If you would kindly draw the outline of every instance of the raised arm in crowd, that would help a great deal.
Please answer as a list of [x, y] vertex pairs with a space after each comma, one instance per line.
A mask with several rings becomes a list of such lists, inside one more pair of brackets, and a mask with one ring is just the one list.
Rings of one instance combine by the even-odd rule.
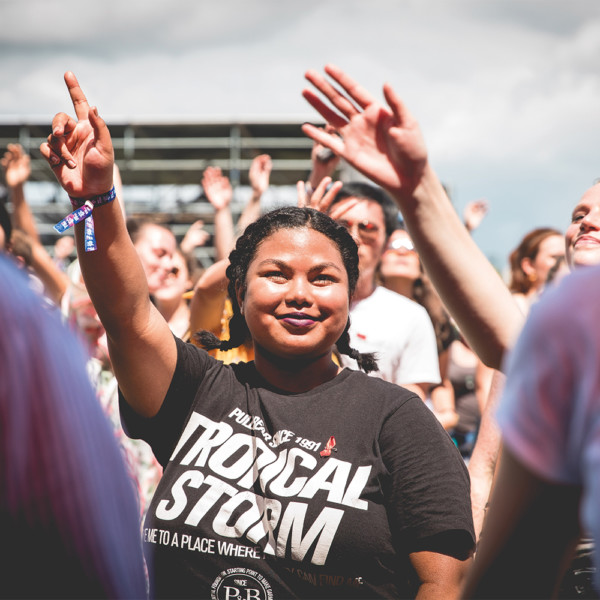
[[427, 272], [470, 345], [488, 366], [500, 369], [504, 353], [512, 346], [524, 319], [501, 278], [470, 236], [453, 207], [428, 158], [427, 150], [418, 124], [391, 86], [386, 84], [383, 89], [386, 105], [381, 104], [367, 91], [337, 67], [329, 64], [324, 71], [337, 87], [322, 75], [310, 69], [305, 76], [321, 95], [310, 89], [303, 90], [304, 97], [340, 135], [335, 135], [310, 124], [303, 125], [304, 132], [314, 140], [329, 148], [357, 170], [388, 191], [397, 204]]

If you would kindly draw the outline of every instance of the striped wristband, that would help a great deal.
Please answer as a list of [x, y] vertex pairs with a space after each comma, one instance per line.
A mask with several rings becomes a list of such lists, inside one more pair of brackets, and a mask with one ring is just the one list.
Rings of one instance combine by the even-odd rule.
[[62, 233], [79, 222], [85, 220], [85, 239], [84, 244], [86, 252], [97, 250], [92, 212], [95, 207], [110, 203], [115, 199], [116, 195], [115, 187], [113, 186], [110, 191], [104, 194], [93, 197], [87, 200], [70, 197], [71, 203], [75, 210], [68, 215], [53, 227], [58, 233]]

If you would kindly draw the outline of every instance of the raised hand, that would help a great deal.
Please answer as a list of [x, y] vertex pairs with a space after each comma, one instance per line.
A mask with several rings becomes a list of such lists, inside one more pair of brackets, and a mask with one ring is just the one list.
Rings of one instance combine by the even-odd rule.
[[5, 153], [0, 163], [5, 171], [5, 177], [6, 185], [11, 189], [24, 184], [29, 178], [31, 172], [30, 157], [24, 151], [20, 144], [9, 144]]
[[233, 193], [229, 179], [223, 175], [220, 167], [209, 166], [205, 169], [201, 183], [205, 194], [212, 206], [218, 211], [228, 207], [232, 199]]
[[487, 201], [483, 199], [469, 202], [463, 211], [463, 220], [468, 231], [471, 232], [478, 228], [485, 217], [489, 209]]
[[[303, 181], [297, 181], [298, 203], [298, 207], [310, 207], [330, 215], [334, 220], [340, 217], [337, 204], [333, 213], [329, 214], [329, 209], [336, 195], [343, 185], [341, 181], [334, 182], [328, 190], [327, 187], [332, 181], [331, 177], [324, 177], [311, 195], [307, 194], [306, 186]], [[349, 199], [350, 204], [343, 201], [338, 203], [344, 207], [341, 214], [357, 203], [358, 199]]]
[[272, 169], [272, 161], [270, 156], [266, 154], [262, 154], [255, 157], [252, 162], [249, 171], [249, 181], [253, 191], [257, 195], [262, 196], [268, 188], [270, 180], [270, 176]]
[[73, 72], [66, 72], [64, 77], [75, 111], [77, 121], [65, 113], [58, 113], [54, 118], [52, 124], [52, 132], [47, 141], [40, 146], [40, 151], [49, 164], [61, 185], [71, 197], [86, 198], [106, 193], [112, 188], [114, 155], [111, 137], [105, 122], [99, 117], [96, 107], [91, 108]]
[[[311, 160], [312, 166], [308, 181], [309, 185], [315, 190], [323, 178], [332, 176], [340, 161], [340, 157], [328, 148], [318, 142], [314, 142], [311, 152]], [[325, 132], [337, 135], [336, 129], [327, 124], [324, 129]]]
[[204, 223], [202, 220], [198, 220], [191, 224], [180, 243], [180, 249], [185, 253], [191, 253], [197, 247], [203, 246], [208, 242], [210, 235], [204, 228]]
[[312, 69], [305, 74], [306, 79], [330, 102], [332, 108], [310, 89], [303, 89], [303, 96], [340, 135], [339, 137], [310, 124], [304, 124], [302, 128], [305, 134], [343, 158], [352, 166], [391, 193], [411, 193], [419, 183], [427, 165], [427, 152], [419, 125], [390, 86], [386, 84], [383, 89], [387, 107], [379, 103], [363, 88], [338, 68], [332, 65], [327, 65], [324, 72], [342, 89], [344, 94], [331, 85], [327, 79]]

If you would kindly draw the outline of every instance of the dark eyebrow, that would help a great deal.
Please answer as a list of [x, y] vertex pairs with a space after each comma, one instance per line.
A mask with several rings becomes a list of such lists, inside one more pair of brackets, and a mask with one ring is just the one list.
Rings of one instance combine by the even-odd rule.
[[[331, 268], [342, 273], [344, 271], [335, 263], [328, 261], [315, 265], [309, 269], [309, 273], [319, 272], [328, 268]], [[271, 265], [275, 266], [281, 269], [289, 268], [289, 266], [286, 262], [276, 258], [268, 258], [261, 261], [258, 265], [258, 267], [265, 267]]]
[[280, 268], [282, 268], [286, 267], [286, 263], [285, 262], [275, 258], [268, 258], [259, 262], [257, 266], [260, 267], [271, 265], [276, 266]]
[[316, 265], [309, 270], [309, 273], [312, 273], [325, 270], [325, 269], [330, 268], [343, 273], [343, 269], [342, 269], [336, 264], [332, 262], [325, 262], [317, 265]]

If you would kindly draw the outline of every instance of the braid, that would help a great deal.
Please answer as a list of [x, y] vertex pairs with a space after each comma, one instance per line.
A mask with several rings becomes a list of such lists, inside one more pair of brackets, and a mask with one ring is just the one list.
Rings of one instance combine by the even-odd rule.
[[250, 336], [244, 317], [241, 313], [236, 294], [236, 282], [240, 281], [244, 281], [248, 263], [249, 263], [248, 257], [253, 255], [245, 249], [244, 239], [240, 238], [235, 249], [231, 252], [229, 257], [230, 263], [226, 271], [226, 275], [228, 279], [228, 297], [231, 303], [233, 313], [229, 321], [229, 339], [220, 340], [217, 336], [212, 333], [205, 330], [194, 334], [194, 338], [204, 349], [208, 350], [217, 349], [221, 351], [225, 351], [241, 346]]
[[203, 330], [196, 332], [193, 336], [194, 340], [203, 348], [208, 351], [215, 349], [222, 351], [226, 351], [240, 346], [245, 342], [248, 337], [248, 332], [245, 321], [243, 316], [239, 312], [232, 316], [229, 322], [230, 337], [226, 340], [221, 340], [214, 334], [207, 330]]
[[249, 332], [247, 328], [245, 320], [239, 309], [235, 294], [230, 299], [232, 304], [233, 314], [229, 322], [229, 339], [223, 340], [219, 339], [216, 335], [209, 331], [205, 330], [194, 333], [194, 340], [198, 342], [200, 346], [206, 350], [210, 350], [217, 349], [221, 351], [226, 351], [241, 346], [249, 337]]
[[336, 344], [338, 351], [342, 354], [348, 355], [356, 361], [360, 369], [367, 373], [378, 370], [376, 354], [372, 353], [361, 353], [350, 346], [350, 338], [349, 334], [350, 322], [349, 318], [347, 324], [342, 334]]
[[[240, 313], [238, 307], [238, 311], [234, 313], [229, 322], [229, 327], [230, 335], [228, 340], [222, 340], [220, 344], [220, 350], [224, 351], [241, 346], [249, 336], [249, 334], [245, 320], [242, 314]], [[233, 298], [232, 300], [232, 306], [234, 303]]]
[[198, 344], [201, 347], [208, 351], [215, 349], [220, 348], [221, 342], [219, 338], [214, 334], [207, 330], [202, 330], [194, 333], [193, 338]]

